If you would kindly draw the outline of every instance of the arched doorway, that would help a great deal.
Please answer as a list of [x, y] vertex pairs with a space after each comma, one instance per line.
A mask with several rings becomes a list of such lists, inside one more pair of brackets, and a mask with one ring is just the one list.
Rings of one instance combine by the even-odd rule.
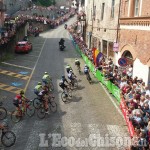
[[126, 58], [128, 62], [128, 64], [133, 65], [133, 60], [134, 62], [132, 54], [131, 55], [130, 51], [127, 50], [123, 52], [122, 57]]

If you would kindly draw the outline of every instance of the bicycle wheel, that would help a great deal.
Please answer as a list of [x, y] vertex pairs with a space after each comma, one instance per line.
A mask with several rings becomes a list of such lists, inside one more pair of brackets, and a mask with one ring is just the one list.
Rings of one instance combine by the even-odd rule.
[[33, 106], [37, 109], [39, 109], [41, 104], [40, 100], [37, 98], [36, 97], [33, 101]]
[[41, 107], [40, 107], [37, 112], [37, 116], [41, 119], [43, 119], [45, 117], [46, 113], [45, 112], [45, 108]]
[[72, 97], [72, 90], [70, 89], [67, 91], [70, 98]]
[[20, 116], [18, 115], [18, 111], [13, 111], [11, 114], [11, 120], [16, 123], [20, 121], [22, 116]]
[[69, 87], [72, 91], [74, 89], [72, 83], [70, 82], [69, 85]]
[[62, 92], [61, 97], [62, 101], [65, 102], [67, 101], [67, 97], [65, 93], [66, 92]]
[[56, 112], [57, 110], [57, 104], [53, 101], [51, 101], [50, 104], [50, 109], [52, 112]]
[[26, 114], [30, 117], [32, 117], [34, 115], [35, 111], [34, 107], [31, 102], [26, 109]]
[[78, 87], [78, 83], [77, 79], [74, 79], [73, 83], [74, 81], [74, 87], [77, 88]]
[[49, 87], [50, 85], [50, 90], [53, 91], [54, 91], [54, 86], [52, 82], [51, 81]]
[[9, 147], [13, 146], [15, 144], [16, 140], [16, 135], [11, 131], [5, 131], [7, 132], [3, 132], [1, 137], [1, 141], [4, 146]]
[[2, 120], [6, 118], [7, 116], [7, 111], [4, 107], [0, 107], [0, 120]]

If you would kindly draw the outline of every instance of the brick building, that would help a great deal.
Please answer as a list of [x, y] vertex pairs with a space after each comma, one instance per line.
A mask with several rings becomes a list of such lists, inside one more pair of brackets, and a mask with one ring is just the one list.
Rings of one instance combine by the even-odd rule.
[[118, 59], [123, 56], [127, 58], [129, 63], [133, 64], [133, 76], [137, 76], [144, 79], [144, 80], [147, 84], [150, 80], [150, 30], [150, 1], [148, 0], [123, 0], [121, 1], [120, 14], [120, 21], [119, 19], [120, 24], [120, 28], [118, 36], [119, 36], [119, 52], [117, 56], [117, 60]]
[[120, 0], [85, 0], [85, 4], [86, 22], [87, 29], [86, 34], [86, 41], [89, 47], [95, 47], [99, 49], [106, 57], [110, 57], [114, 58], [115, 54], [113, 50], [113, 43], [116, 42], [117, 39], [118, 23]]

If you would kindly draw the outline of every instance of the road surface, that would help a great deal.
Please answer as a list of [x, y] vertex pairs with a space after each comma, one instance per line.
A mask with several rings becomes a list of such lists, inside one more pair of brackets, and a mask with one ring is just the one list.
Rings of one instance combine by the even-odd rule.
[[[0, 68], [0, 94], [5, 106], [9, 112], [15, 109], [12, 103], [15, 95], [17, 93], [22, 89], [26, 88], [26, 96], [31, 99], [35, 97], [33, 90], [38, 81], [40, 81], [45, 71], [49, 72], [52, 77], [55, 89], [54, 94], [58, 109], [56, 113], [50, 113], [45, 119], [41, 120], [38, 118], [36, 113], [32, 118], [26, 117], [20, 122], [16, 124], [11, 121], [9, 114], [8, 118], [11, 130], [16, 134], [17, 138], [16, 144], [10, 148], [3, 148], [10, 150], [76, 150], [108, 150], [124, 149], [124, 147], [120, 147], [120, 145], [124, 145], [125, 140], [124, 139], [129, 137], [126, 124], [122, 116], [116, 108], [116, 104], [114, 98], [108, 95], [98, 81], [92, 75], [93, 84], [90, 85], [83, 74], [79, 75], [74, 65], [75, 57], [81, 60], [82, 71], [83, 70], [84, 62], [75, 50], [69, 37], [69, 33], [65, 30], [63, 24], [56, 29], [40, 34], [40, 37], [33, 37], [29, 40], [33, 43], [33, 50], [28, 54], [15, 54], [14, 57], [1, 63]], [[61, 101], [61, 90], [59, 87], [58, 83], [62, 75], [66, 74], [65, 67], [66, 64], [71, 64], [79, 82], [79, 88], [73, 92], [73, 98], [66, 104]], [[62, 36], [65, 39], [66, 51], [59, 51], [58, 42]], [[73, 18], [69, 20], [68, 24], [71, 24], [75, 19]], [[60, 142], [59, 136], [63, 137]], [[66, 143], [64, 137], [68, 138]], [[45, 135], [45, 139], [41, 138]], [[50, 137], [48, 139], [48, 133]], [[108, 145], [110, 141], [111, 145]]]

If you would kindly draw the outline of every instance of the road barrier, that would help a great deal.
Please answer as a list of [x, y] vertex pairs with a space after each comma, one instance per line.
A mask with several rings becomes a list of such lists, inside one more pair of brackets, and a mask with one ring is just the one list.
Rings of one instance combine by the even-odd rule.
[[88, 66], [90, 70], [93, 74], [98, 80], [99, 81], [104, 85], [106, 86], [109, 92], [110, 93], [115, 97], [120, 105], [120, 107], [122, 111], [124, 117], [128, 127], [128, 131], [129, 131], [131, 137], [133, 137], [134, 133], [134, 128], [130, 120], [129, 120], [127, 107], [125, 103], [124, 104], [124, 100], [125, 99], [121, 98], [121, 94], [120, 94], [121, 92], [119, 88], [111, 82], [107, 80], [104, 76], [105, 75], [101, 72], [102, 71], [96, 70], [94, 65], [85, 54], [84, 55], [82, 51], [81, 51], [79, 47], [74, 40], [72, 36], [71, 34], [70, 37], [74, 46], [75, 46], [76, 50], [82, 57], [85, 62]]
[[82, 53], [82, 52], [74, 40], [71, 34], [70, 37], [72, 41], [72, 42], [75, 47], [77, 51], [82, 57], [85, 62], [88, 66], [90, 70], [95, 76], [98, 80], [99, 81], [104, 85], [106, 86], [109, 92], [110, 93], [116, 98], [119, 103], [120, 103], [120, 89], [111, 82], [106, 79], [102, 73], [103, 72], [101, 72], [98, 70], [96, 70], [94, 65], [85, 54]]

